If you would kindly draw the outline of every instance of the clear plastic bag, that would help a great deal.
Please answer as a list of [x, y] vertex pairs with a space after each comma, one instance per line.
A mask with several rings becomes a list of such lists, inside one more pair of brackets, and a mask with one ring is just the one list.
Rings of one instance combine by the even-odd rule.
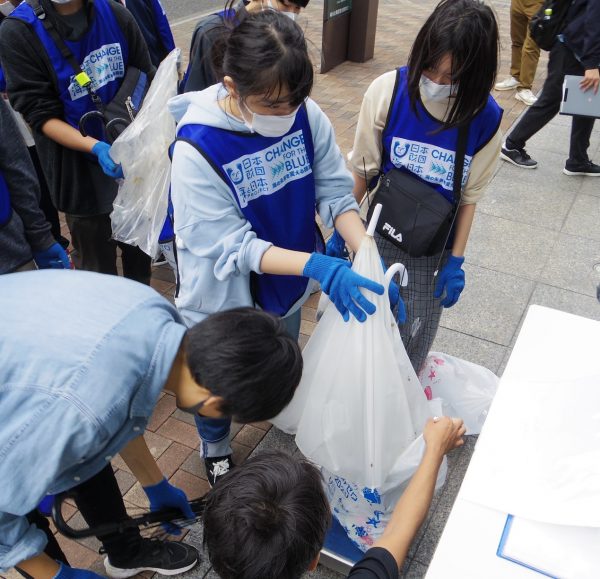
[[174, 49], [162, 62], [154, 78], [140, 111], [133, 121], [112, 145], [110, 154], [114, 161], [122, 165], [125, 178], [120, 184], [111, 215], [113, 238], [131, 245], [137, 246], [152, 257], [156, 257], [159, 249], [158, 240], [166, 217], [171, 164], [168, 153], [169, 147], [175, 138], [175, 122], [167, 107], [167, 101], [177, 94], [178, 75], [177, 70], [178, 49]]

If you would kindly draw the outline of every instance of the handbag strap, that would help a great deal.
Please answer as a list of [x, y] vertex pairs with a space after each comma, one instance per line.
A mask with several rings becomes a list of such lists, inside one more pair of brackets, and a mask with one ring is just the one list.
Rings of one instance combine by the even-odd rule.
[[47, 15], [39, 0], [25, 0], [34, 12], [35, 16], [39, 19], [46, 31], [50, 36], [59, 50], [62, 56], [74, 70], [75, 74], [74, 78], [79, 86], [87, 91], [95, 106], [100, 113], [104, 114], [104, 105], [100, 97], [92, 88], [92, 82], [87, 73], [82, 70], [79, 63], [58, 32], [51, 20]]

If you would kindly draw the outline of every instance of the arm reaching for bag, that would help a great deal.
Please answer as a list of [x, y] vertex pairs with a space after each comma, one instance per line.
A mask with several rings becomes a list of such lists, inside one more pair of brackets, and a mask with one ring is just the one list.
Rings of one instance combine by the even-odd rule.
[[423, 435], [426, 443], [426, 450], [418, 468], [396, 506], [389, 522], [382, 536], [373, 546], [383, 548], [390, 552], [400, 567], [403, 563], [411, 543], [415, 535], [426, 517], [433, 495], [436, 480], [444, 455], [451, 450], [464, 444], [463, 436], [466, 430], [462, 420], [456, 418], [442, 417], [435, 421], [431, 418], [425, 426]]

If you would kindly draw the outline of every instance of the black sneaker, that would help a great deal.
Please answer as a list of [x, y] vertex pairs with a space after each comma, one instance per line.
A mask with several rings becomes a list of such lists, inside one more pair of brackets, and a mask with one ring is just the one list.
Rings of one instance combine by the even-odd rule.
[[164, 541], [142, 538], [142, 544], [138, 554], [126, 562], [119, 561], [117, 565], [110, 562], [108, 557], [105, 558], [104, 565], [108, 576], [117, 579], [124, 579], [145, 571], [157, 572], [163, 575], [176, 575], [192, 569], [200, 560], [198, 551], [191, 545], [169, 541]]
[[582, 163], [571, 163], [567, 162], [564, 169], [563, 168], [563, 173], [570, 176], [585, 176], [600, 177], [600, 166], [590, 161]]
[[532, 169], [537, 168], [538, 163], [529, 156], [524, 149], [517, 149], [519, 148], [511, 149], [507, 148], [506, 142], [501, 149], [500, 158], [521, 168], [528, 169]]
[[212, 488], [219, 478], [225, 475], [235, 466], [232, 460], [232, 456], [230, 455], [219, 457], [212, 457], [204, 458], [204, 461], [208, 483]]

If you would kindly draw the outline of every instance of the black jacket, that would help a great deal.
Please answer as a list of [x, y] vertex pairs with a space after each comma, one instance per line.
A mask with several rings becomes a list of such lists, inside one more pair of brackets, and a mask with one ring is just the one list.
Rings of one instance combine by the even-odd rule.
[[563, 32], [567, 46], [573, 51], [586, 70], [600, 67], [600, 0], [574, 0], [567, 14], [565, 26]]
[[[94, 159], [87, 155], [63, 147], [43, 135], [40, 128], [47, 121], [54, 118], [63, 119], [63, 105], [58, 93], [56, 74], [41, 41], [30, 26], [18, 19], [9, 17], [0, 25], [0, 60], [6, 77], [8, 94], [13, 107], [22, 114], [32, 128], [38, 152], [54, 204], [58, 210], [74, 215], [97, 215], [110, 213], [118, 187], [116, 181], [106, 176]], [[136, 67], [152, 76], [154, 71], [145, 41], [131, 13], [120, 4], [111, 0], [110, 4], [128, 45], [128, 64]], [[54, 9], [50, 0], [40, 0], [48, 16], [52, 17], [61, 36], [68, 39], [71, 31]], [[88, 22], [95, 17], [94, 0], [85, 0]]]
[[[214, 14], [200, 20], [195, 27], [190, 48], [190, 61], [188, 75], [183, 92], [201, 91], [219, 81], [213, 67], [212, 49], [216, 41], [229, 30], [229, 24], [218, 14]], [[234, 22], [239, 25], [248, 15], [244, 5], [244, 1], [240, 1], [236, 8]]]

